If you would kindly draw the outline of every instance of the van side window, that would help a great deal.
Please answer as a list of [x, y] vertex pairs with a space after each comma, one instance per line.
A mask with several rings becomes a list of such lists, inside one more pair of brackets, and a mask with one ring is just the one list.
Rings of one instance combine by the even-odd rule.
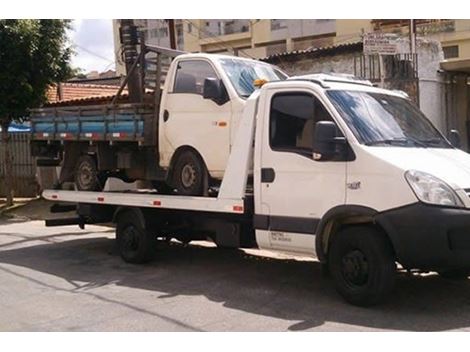
[[273, 150], [297, 152], [304, 154], [311, 154], [314, 131], [316, 122], [325, 120], [332, 121], [331, 117], [322, 104], [318, 99], [311, 95], [306, 93], [281, 93], [274, 96], [271, 101], [270, 116], [270, 145]]
[[218, 78], [212, 66], [207, 62], [200, 60], [194, 60], [190, 61], [183, 61], [178, 63], [176, 74], [175, 83], [173, 89], [173, 93], [181, 93], [198, 94], [202, 95], [204, 82], [205, 78]]

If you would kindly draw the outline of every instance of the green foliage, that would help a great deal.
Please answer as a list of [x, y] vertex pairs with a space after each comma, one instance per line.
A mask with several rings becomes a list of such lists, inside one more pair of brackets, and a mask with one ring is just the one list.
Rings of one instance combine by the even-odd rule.
[[27, 116], [27, 109], [37, 107], [45, 102], [48, 85], [65, 80], [71, 77], [73, 73], [70, 67], [70, 62], [72, 51], [68, 44], [67, 31], [71, 25], [71, 20], [30, 20], [21, 19], [17, 20], [0, 20], [0, 123], [4, 124]]

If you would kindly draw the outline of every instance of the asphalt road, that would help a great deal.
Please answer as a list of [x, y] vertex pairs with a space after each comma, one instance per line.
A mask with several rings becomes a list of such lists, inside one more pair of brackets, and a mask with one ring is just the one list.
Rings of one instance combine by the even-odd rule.
[[176, 244], [162, 245], [155, 261], [143, 266], [125, 264], [116, 252], [113, 239], [114, 230], [106, 227], [89, 226], [83, 231], [73, 227], [44, 228], [42, 221], [17, 220], [0, 220], [0, 331], [295, 331], [366, 331], [389, 330], [423, 331], [470, 330], [470, 280], [456, 282], [443, 279], [434, 274], [422, 275], [399, 274], [397, 287], [390, 301], [380, 306], [366, 309], [351, 306], [343, 302], [333, 288], [330, 279], [322, 277], [319, 262], [258, 251], [221, 250], [204, 243], [187, 246]]

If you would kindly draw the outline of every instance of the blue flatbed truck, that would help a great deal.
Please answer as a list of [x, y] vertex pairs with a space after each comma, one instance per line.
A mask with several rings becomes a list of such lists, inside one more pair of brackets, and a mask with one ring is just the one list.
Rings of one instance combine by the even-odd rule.
[[[132, 182], [139, 179], [147, 180], [163, 191], [166, 186], [165, 182], [166, 172], [158, 166], [158, 115], [161, 93], [161, 83], [164, 81], [167, 69], [173, 58], [185, 52], [148, 45], [142, 42], [139, 53], [115, 96], [107, 100], [97, 99], [90, 104], [89, 100], [77, 101], [74, 105], [58, 103], [45, 107], [31, 110], [30, 116], [31, 126], [31, 153], [36, 159], [38, 166], [51, 167], [61, 166], [60, 176], [56, 188], [61, 188], [65, 182], [74, 182], [77, 190], [98, 191], [103, 188], [108, 177], [117, 177], [126, 182]], [[131, 90], [128, 95], [122, 93], [133, 77], [137, 78], [139, 93], [137, 101], [131, 98]]]

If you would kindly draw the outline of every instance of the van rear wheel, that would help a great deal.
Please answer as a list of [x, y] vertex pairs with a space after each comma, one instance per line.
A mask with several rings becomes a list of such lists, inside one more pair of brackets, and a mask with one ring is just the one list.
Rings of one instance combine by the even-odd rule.
[[89, 155], [82, 155], [78, 160], [75, 171], [74, 179], [77, 190], [84, 191], [100, 191], [103, 189], [106, 179], [98, 170], [97, 164], [95, 158]]
[[173, 172], [172, 183], [177, 191], [178, 194], [185, 195], [203, 195], [204, 191], [204, 183], [207, 172], [204, 164], [199, 156], [195, 153], [189, 150], [180, 154], [175, 162]]
[[367, 226], [352, 226], [344, 229], [334, 235], [328, 257], [330, 273], [334, 280], [337, 291], [342, 295], [345, 300], [352, 304], [360, 306], [368, 306], [376, 304], [384, 300], [394, 287], [396, 272], [395, 258], [392, 247], [385, 235], [376, 228]]

